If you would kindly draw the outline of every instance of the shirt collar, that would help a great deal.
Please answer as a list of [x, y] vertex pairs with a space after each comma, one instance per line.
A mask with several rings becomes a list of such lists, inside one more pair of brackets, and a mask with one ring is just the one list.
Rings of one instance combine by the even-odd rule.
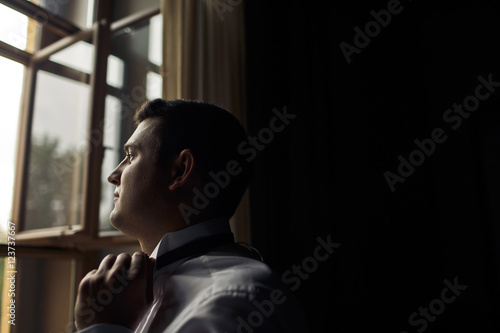
[[219, 217], [211, 219], [205, 221], [174, 232], [170, 232], [164, 235], [153, 251], [150, 255], [151, 258], [156, 258], [166, 253], [191, 242], [197, 239], [212, 236], [223, 233], [231, 232], [229, 224], [229, 217]]

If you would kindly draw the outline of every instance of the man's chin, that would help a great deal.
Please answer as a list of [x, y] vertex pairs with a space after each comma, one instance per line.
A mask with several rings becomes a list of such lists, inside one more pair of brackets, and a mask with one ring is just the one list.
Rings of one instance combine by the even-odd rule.
[[109, 220], [111, 225], [116, 229], [123, 232], [122, 229], [123, 224], [123, 220], [115, 210], [113, 210], [110, 215]]
[[127, 236], [137, 239], [137, 233], [133, 231], [130, 230], [130, 228], [127, 228], [127, 223], [124, 218], [114, 211], [110, 214], [110, 223], [113, 227]]

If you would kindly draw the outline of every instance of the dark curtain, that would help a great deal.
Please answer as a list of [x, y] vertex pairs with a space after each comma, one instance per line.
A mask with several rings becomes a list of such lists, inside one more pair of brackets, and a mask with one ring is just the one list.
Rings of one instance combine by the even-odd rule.
[[[257, 136], [269, 123], [278, 110], [296, 116], [261, 149], [256, 159], [256, 170], [250, 193], [250, 201], [253, 243], [299, 298], [313, 332], [498, 332], [500, 189], [500, 38], [500, 3], [493, 1], [460, 1], [436, 3], [421, 1], [381, 1], [366, 3], [341, 1], [316, 2], [292, 1], [284, 3], [252, 0], [245, 2], [247, 75], [247, 120], [250, 134]], [[342, 42], [355, 46], [356, 27], [365, 32], [366, 24], [372, 21], [381, 23], [369, 25], [371, 38], [356, 37], [359, 47], [347, 59], [340, 46]], [[340, 244], [324, 261], [314, 259], [316, 248], [322, 243], [318, 239]], [[382, 10], [393, 11], [389, 20]]]

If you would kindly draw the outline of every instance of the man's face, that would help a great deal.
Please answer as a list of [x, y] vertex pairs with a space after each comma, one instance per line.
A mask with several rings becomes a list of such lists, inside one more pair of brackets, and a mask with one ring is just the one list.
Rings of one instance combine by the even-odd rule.
[[162, 172], [157, 166], [155, 159], [155, 151], [158, 139], [154, 135], [154, 128], [159, 120], [153, 119], [146, 119], [140, 124], [124, 146], [126, 156], [122, 162], [112, 171], [108, 178], [109, 182], [116, 186], [114, 202], [115, 206], [110, 216], [110, 221], [113, 226], [126, 234], [136, 238], [140, 238], [149, 234], [155, 225], [165, 220], [167, 213], [168, 194], [167, 171]]

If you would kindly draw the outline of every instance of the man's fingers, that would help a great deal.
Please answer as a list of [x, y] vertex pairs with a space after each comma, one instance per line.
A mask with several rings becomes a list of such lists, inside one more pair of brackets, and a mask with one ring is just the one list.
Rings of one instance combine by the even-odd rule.
[[130, 265], [131, 257], [128, 253], [121, 253], [117, 258], [115, 262], [115, 265], [118, 265], [123, 266], [128, 269]]
[[117, 256], [113, 254], [109, 254], [102, 260], [97, 271], [97, 272], [101, 273], [105, 273], [107, 271], [111, 269], [117, 258]]
[[113, 265], [108, 271], [106, 275], [106, 282], [107, 284], [111, 284], [116, 280], [118, 275], [120, 275], [126, 277], [127, 271], [130, 266], [130, 255], [126, 253], [122, 253], [117, 256], [115, 261]]
[[135, 252], [131, 260], [129, 272], [129, 279], [132, 279], [141, 278], [145, 276], [146, 256], [144, 253], [139, 252]]
[[92, 277], [97, 271], [97, 269], [94, 269], [86, 274], [80, 282], [79, 287], [78, 287], [80, 292], [81, 291], [87, 292], [90, 290], [91, 286], [91, 281]]
[[123, 271], [123, 269], [128, 270], [131, 264], [131, 257], [130, 255], [126, 253], [123, 253], [119, 255], [118, 256], [112, 268], [112, 270]]

